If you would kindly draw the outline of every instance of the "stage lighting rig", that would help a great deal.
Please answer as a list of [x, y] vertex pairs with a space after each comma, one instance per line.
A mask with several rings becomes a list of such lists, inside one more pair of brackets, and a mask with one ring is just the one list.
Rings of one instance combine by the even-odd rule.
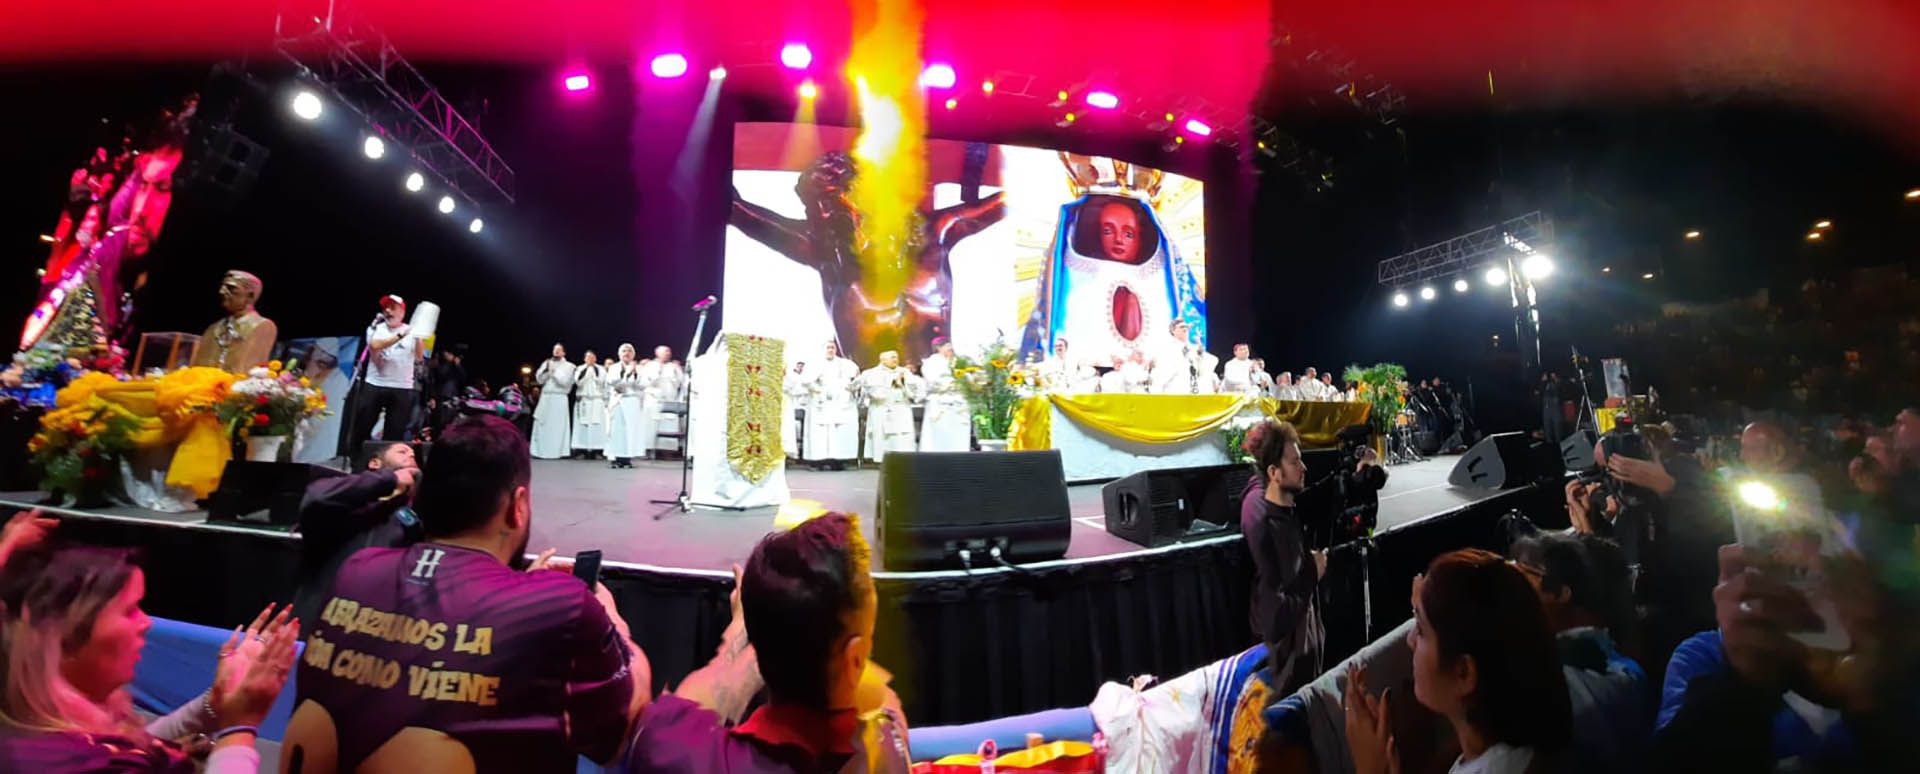
[[416, 163], [467, 200], [478, 203], [514, 201], [515, 173], [473, 125], [396, 49], [386, 35], [355, 13], [331, 4], [284, 3], [275, 18], [274, 49], [302, 71], [303, 81], [312, 85], [316, 105], [321, 97], [358, 113], [415, 158]]
[[1483, 228], [1383, 260], [1377, 266], [1376, 279], [1383, 286], [1395, 288], [1420, 285], [1423, 299], [1433, 283], [1452, 280], [1457, 292], [1465, 292], [1468, 275], [1479, 272], [1490, 287], [1505, 287], [1515, 318], [1516, 333], [1524, 343], [1531, 333], [1534, 364], [1540, 363], [1539, 339], [1540, 321], [1536, 283], [1546, 280], [1554, 272], [1553, 260], [1545, 253], [1554, 243], [1553, 221], [1538, 210], [1493, 226]]

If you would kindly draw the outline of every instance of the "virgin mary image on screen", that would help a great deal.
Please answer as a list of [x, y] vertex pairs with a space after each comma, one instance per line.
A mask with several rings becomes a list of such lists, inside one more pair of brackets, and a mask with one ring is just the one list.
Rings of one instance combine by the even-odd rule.
[[[1061, 208], [1060, 223], [1023, 349], [1050, 349], [1052, 340], [1063, 336], [1093, 365], [1107, 365], [1137, 349], [1150, 357], [1159, 351], [1174, 319], [1186, 320], [1198, 345], [1205, 342], [1205, 304], [1193, 275], [1150, 203], [1157, 186], [1143, 189], [1110, 185], [1113, 192], [1084, 194]], [[1126, 165], [1116, 163], [1121, 180], [1126, 178]]]

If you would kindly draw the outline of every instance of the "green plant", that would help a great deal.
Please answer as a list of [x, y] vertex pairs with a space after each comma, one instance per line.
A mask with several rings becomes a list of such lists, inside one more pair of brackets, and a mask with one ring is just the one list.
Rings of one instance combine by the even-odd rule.
[[1400, 388], [1406, 377], [1406, 369], [1397, 363], [1377, 363], [1371, 366], [1363, 367], [1357, 364], [1349, 365], [1343, 373], [1343, 381], [1356, 382], [1362, 385], [1362, 396], [1371, 406], [1369, 423], [1377, 435], [1383, 436], [1392, 431], [1394, 418], [1405, 408], [1406, 402]]
[[1253, 456], [1245, 451], [1244, 447], [1247, 436], [1252, 425], [1238, 422], [1230, 422], [1220, 430], [1226, 456], [1231, 462], [1240, 463], [1253, 463]]
[[43, 417], [41, 429], [28, 443], [33, 462], [42, 473], [40, 485], [45, 491], [63, 493], [81, 503], [98, 503], [119, 484], [119, 461], [134, 448], [132, 437], [140, 422], [120, 406], [95, 401], [51, 412]]
[[1003, 440], [1007, 438], [1014, 410], [1020, 399], [1018, 391], [1026, 377], [1014, 368], [1018, 363], [1018, 353], [1001, 338], [997, 338], [976, 356], [958, 356], [954, 359], [953, 372], [957, 383], [968, 402], [975, 433], [980, 439]]

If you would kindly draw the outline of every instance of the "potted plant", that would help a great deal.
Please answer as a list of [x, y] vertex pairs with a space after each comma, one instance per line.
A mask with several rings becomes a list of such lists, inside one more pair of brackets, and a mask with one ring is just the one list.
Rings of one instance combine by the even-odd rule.
[[218, 409], [218, 416], [235, 439], [245, 439], [247, 446], [246, 459], [253, 461], [276, 461], [291, 450], [282, 448], [304, 418], [327, 414], [325, 398], [321, 391], [312, 388], [307, 378], [295, 376], [290, 368], [283, 369], [280, 360], [249, 370], [247, 377], [234, 383]]
[[1005, 449], [1014, 409], [1020, 399], [1019, 390], [1027, 378], [1017, 369], [1018, 357], [1014, 349], [1006, 344], [1003, 338], [997, 338], [976, 356], [956, 356], [953, 371], [958, 385], [968, 401], [974, 431], [981, 450]]
[[89, 401], [50, 412], [42, 417], [40, 431], [27, 443], [33, 462], [42, 474], [40, 486], [59, 501], [73, 507], [93, 507], [106, 505], [120, 480], [120, 460], [134, 449], [133, 436], [141, 422], [122, 406], [96, 401]]
[[1394, 426], [1395, 418], [1405, 409], [1406, 401], [1401, 389], [1406, 377], [1405, 367], [1395, 363], [1377, 363], [1371, 366], [1349, 365], [1343, 373], [1343, 380], [1360, 384], [1361, 399], [1370, 404], [1369, 424], [1373, 430], [1376, 450], [1385, 459], [1384, 445]]

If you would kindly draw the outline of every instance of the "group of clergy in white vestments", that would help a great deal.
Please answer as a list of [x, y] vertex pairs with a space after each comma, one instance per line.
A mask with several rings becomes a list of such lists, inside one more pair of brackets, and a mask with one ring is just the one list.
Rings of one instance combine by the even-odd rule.
[[687, 381], [684, 365], [673, 359], [670, 347], [656, 346], [652, 359], [638, 360], [632, 344], [620, 344], [617, 360], [602, 365], [593, 351], [587, 351], [580, 365], [568, 361], [563, 345], [555, 344], [551, 357], [540, 364], [532, 376], [540, 388], [530, 441], [531, 456], [544, 459], [603, 454], [617, 467], [631, 467], [631, 459], [650, 457], [662, 446], [660, 430], [666, 403], [685, 400]]
[[[783, 447], [789, 457], [816, 462], [876, 461], [893, 451], [966, 451], [972, 448], [972, 413], [954, 373], [953, 344], [943, 337], [932, 341], [935, 352], [914, 368], [902, 363], [897, 351], [881, 352], [878, 363], [863, 370], [828, 341], [822, 358], [796, 359], [782, 381]], [[653, 358], [638, 361], [633, 345], [621, 344], [617, 360], [602, 366], [590, 350], [579, 365], [567, 360], [563, 346], [557, 344], [533, 375], [542, 390], [534, 414], [531, 455], [548, 459], [603, 452], [615, 467], [630, 467], [632, 458], [650, 457], [660, 446], [659, 432], [664, 403], [686, 400], [687, 373], [667, 346], [656, 347]], [[1302, 401], [1356, 401], [1355, 390], [1336, 387], [1332, 375], [1308, 366], [1297, 381], [1291, 372], [1267, 373], [1263, 359], [1251, 357], [1247, 344], [1234, 344], [1231, 358], [1223, 361], [1190, 339], [1185, 322], [1174, 322], [1160, 347], [1129, 347], [1124, 354], [1098, 362], [1075, 355], [1065, 337], [1056, 337], [1049, 358], [1031, 355], [1021, 365], [1025, 393], [1236, 394]]]

